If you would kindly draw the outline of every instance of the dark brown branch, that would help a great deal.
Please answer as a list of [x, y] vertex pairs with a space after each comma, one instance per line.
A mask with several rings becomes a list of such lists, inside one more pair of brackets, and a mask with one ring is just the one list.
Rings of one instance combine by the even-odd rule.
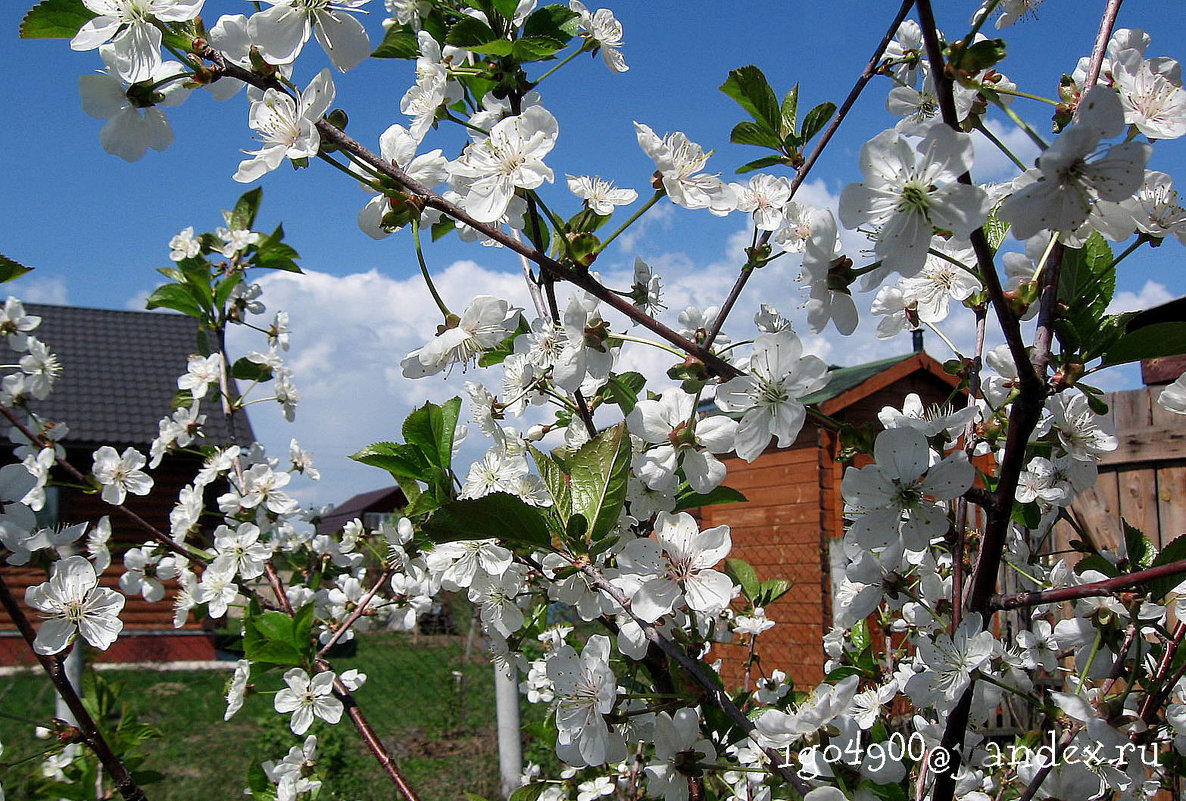
[[1076, 586], [1041, 591], [993, 596], [989, 602], [989, 608], [1002, 610], [1108, 595], [1116, 591], [1134, 587], [1163, 578], [1186, 573], [1186, 560], [1181, 560], [1125, 575]]
[[[35, 655], [77, 723], [78, 730], [110, 776], [120, 794], [128, 801], [148, 801], [148, 797], [143, 790], [133, 779], [120, 759], [111, 748], [63, 671], [61, 659], [57, 657], [38, 653], [34, 650]], [[37, 633], [0, 574], [0, 604], [19, 630], [32, 651]]]

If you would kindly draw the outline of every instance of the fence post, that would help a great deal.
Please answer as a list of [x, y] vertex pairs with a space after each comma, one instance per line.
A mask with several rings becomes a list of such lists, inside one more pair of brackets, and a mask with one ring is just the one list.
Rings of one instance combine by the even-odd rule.
[[502, 797], [507, 798], [518, 788], [522, 771], [522, 749], [520, 725], [519, 697], [516, 666], [510, 661], [504, 669], [498, 665], [494, 665], [499, 759]]

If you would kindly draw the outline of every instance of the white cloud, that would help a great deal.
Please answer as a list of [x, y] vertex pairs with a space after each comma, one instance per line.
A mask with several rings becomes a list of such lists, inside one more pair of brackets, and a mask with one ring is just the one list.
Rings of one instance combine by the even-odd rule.
[[49, 278], [27, 277], [14, 287], [18, 290], [16, 294], [24, 301], [28, 302], [58, 305], [65, 305], [69, 304], [67, 287], [64, 279], [56, 277]]
[[[249, 407], [254, 433], [276, 456], [286, 456], [289, 439], [295, 436], [313, 455], [324, 478], [315, 484], [307, 482], [295, 493], [305, 502], [339, 502], [359, 492], [390, 484], [390, 479], [379, 470], [350, 461], [347, 456], [373, 441], [402, 440], [399, 429], [406, 414], [426, 401], [440, 402], [463, 392], [462, 385], [473, 376], [456, 369], [446, 379], [439, 376], [412, 381], [401, 376], [400, 360], [430, 339], [443, 319], [419, 276], [397, 280], [372, 271], [338, 277], [310, 270], [301, 275], [274, 272], [260, 281], [268, 311], [256, 323], [265, 326], [277, 310], [289, 312], [292, 346], [285, 356], [301, 398], [294, 423], [288, 424], [274, 404], [259, 404]], [[500, 295], [521, 306], [530, 303], [521, 274], [491, 271], [471, 261], [458, 261], [435, 276], [437, 288], [452, 311], [460, 313], [475, 292]], [[230, 347], [235, 354], [267, 349], [260, 334], [238, 327], [231, 331]]]
[[1112, 301], [1106, 311], [1111, 314], [1147, 309], [1167, 302], [1177, 297], [1162, 284], [1149, 279], [1138, 292], [1124, 291], [1116, 293]]
[[[979, 131], [974, 131], [972, 135], [975, 155], [975, 178], [979, 181], [1000, 181], [1011, 180], [1019, 171], [1017, 165], [996, 145], [991, 142]], [[995, 119], [989, 119], [986, 126], [992, 135], [1026, 166], [1032, 166], [1039, 155], [1038, 147], [1023, 130], [1015, 126], [1006, 127]]]

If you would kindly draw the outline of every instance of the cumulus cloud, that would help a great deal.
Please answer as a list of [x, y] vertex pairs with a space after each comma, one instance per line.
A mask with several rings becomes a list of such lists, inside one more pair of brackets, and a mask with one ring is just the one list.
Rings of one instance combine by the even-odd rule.
[[1160, 305], [1174, 299], [1175, 295], [1168, 290], [1163, 284], [1150, 280], [1137, 292], [1125, 291], [1117, 292], [1106, 311], [1111, 314], [1141, 310]]
[[[978, 131], [972, 131], [975, 160], [975, 178], [979, 181], [1003, 181], [1010, 180], [1018, 173], [1019, 168], [999, 147]], [[989, 119], [986, 124], [989, 132], [1023, 164], [1030, 166], [1034, 164], [1040, 152], [1037, 146], [1022, 129], [1011, 125], [1007, 127], [995, 119]]]
[[[440, 402], [463, 392], [464, 381], [473, 377], [456, 368], [451, 374], [412, 381], [401, 376], [400, 360], [429, 340], [443, 319], [419, 276], [397, 279], [372, 271], [342, 276], [307, 270], [303, 275], [272, 273], [260, 281], [268, 311], [254, 322], [265, 328], [275, 311], [288, 311], [292, 334], [290, 351], [283, 355], [295, 374], [294, 381], [301, 396], [294, 424], [286, 422], [277, 406], [262, 403], [250, 406], [250, 418], [257, 437], [276, 455], [285, 456], [290, 438], [296, 437], [313, 455], [324, 477], [318, 483], [306, 482], [295, 492], [304, 502], [339, 502], [357, 493], [389, 484], [387, 474], [348, 460], [348, 456], [369, 443], [402, 439], [399, 426], [411, 410], [427, 401]], [[476, 292], [500, 295], [523, 307], [530, 304], [521, 274], [492, 271], [468, 260], [456, 262], [435, 276], [437, 288], [452, 311], [460, 313]], [[236, 326], [228, 343], [234, 354], [267, 349], [261, 334]]]
[[65, 305], [69, 303], [67, 286], [64, 280], [58, 277], [44, 278], [30, 276], [22, 280], [19, 286], [19, 294], [22, 300], [29, 302], [59, 305]]

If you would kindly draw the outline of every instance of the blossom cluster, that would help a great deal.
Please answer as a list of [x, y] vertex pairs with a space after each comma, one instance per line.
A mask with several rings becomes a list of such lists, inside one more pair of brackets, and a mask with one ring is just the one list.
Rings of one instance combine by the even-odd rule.
[[[407, 227], [443, 320], [436, 334], [400, 362], [409, 380], [465, 371], [466, 419], [461, 398], [416, 409], [398, 441], [364, 447], [353, 458], [385, 470], [408, 491], [408, 507], [374, 528], [357, 519], [326, 533], [286, 489], [294, 473], [317, 477], [310, 455], [294, 440], [284, 461], [255, 444], [203, 440], [208, 415], [242, 412], [235, 376], [267, 391], [290, 420], [300, 398], [286, 363], [287, 317], [256, 326], [265, 309], [252, 271], [291, 264], [276, 235], [251, 230], [258, 193], [245, 195], [214, 234], [182, 230], [169, 244], [172, 285], [149, 302], [196, 316], [211, 330], [248, 322], [268, 343], [238, 360], [221, 351], [194, 353], [177, 380], [181, 406], [162, 418], [148, 454], [100, 446], [85, 481], [113, 508], [154, 489], [150, 473], [179, 449], [200, 452], [204, 465], [178, 495], [167, 527], [122, 553], [121, 592], [173, 605], [174, 625], [243, 608], [246, 652], [227, 690], [228, 720], [265, 684], [295, 736], [339, 721], [365, 676], [333, 670], [328, 650], [367, 629], [413, 630], [442, 593], [463, 593], [475, 607], [496, 665], [521, 674], [527, 700], [547, 705], [565, 775], [539, 785], [537, 798], [590, 800], [620, 792], [682, 801], [711, 783], [723, 798], [893, 798], [933, 791], [978, 800], [1039, 786], [1052, 796], [1152, 798], [1172, 765], [1060, 766], [1051, 775], [997, 770], [986, 732], [1008, 696], [1033, 703], [1069, 745], [1160, 737], [1186, 755], [1186, 684], [1167, 675], [1181, 637], [1182, 591], [1150, 586], [1119, 598], [1108, 581], [1156, 561], [1139, 531], [1079, 562], [1048, 551], [1053, 529], [1095, 478], [1099, 458], [1119, 447], [1086, 375], [1118, 360], [1127, 317], [1106, 314], [1116, 262], [1108, 242], [1186, 240], [1186, 217], [1168, 175], [1149, 169], [1156, 141], [1186, 135], [1186, 97], [1177, 60], [1148, 56], [1149, 35], [1118, 28], [1097, 59], [1083, 58], [1060, 86], [1055, 134], [1034, 164], [1006, 184], [977, 184], [973, 132], [1022, 90], [997, 69], [1004, 48], [977, 32], [992, 12], [1005, 28], [1036, 4], [985, 2], [964, 41], [903, 21], [879, 62], [896, 125], [869, 138], [835, 210], [796, 201], [797, 180], [763, 171], [731, 184], [709, 168], [710, 149], [635, 121], [636, 140], [656, 170], [638, 183], [654, 191], [612, 235], [597, 232], [639, 202], [639, 191], [599, 175], [565, 174], [570, 195], [549, 196], [561, 126], [537, 88], [552, 71], [525, 76], [561, 51], [599, 53], [611, 72], [626, 72], [623, 28], [608, 9], [514, 3], [387, 2], [386, 42], [416, 67], [376, 155], [342, 132], [331, 69], [298, 86], [292, 75], [312, 37], [341, 73], [358, 66], [372, 46], [357, 16], [369, 0], [272, 0], [250, 17], [229, 14], [199, 32], [202, 0], [81, 0], [92, 14], [70, 46], [99, 50], [108, 72], [80, 82], [86, 112], [104, 118], [103, 147], [127, 160], [168, 144], [171, 133], [161, 110], [201, 85], [223, 100], [247, 82], [248, 124], [262, 142], [233, 176], [249, 184], [284, 163], [326, 159], [374, 196], [357, 215], [360, 229], [378, 240]], [[829, 386], [830, 371], [775, 305], [763, 304], [744, 335], [726, 305], [682, 308], [663, 326], [663, 278], [637, 257], [630, 286], [611, 287], [592, 265], [613, 239], [658, 202], [748, 221], [754, 238], [740, 258], [744, 280], [777, 258], [798, 259], [808, 327], [851, 334], [860, 322], [853, 291], [872, 293], [879, 337], [928, 326], [953, 348], [951, 405], [927, 408], [916, 394], [880, 410], [881, 430], [866, 436], [806, 402]], [[841, 483], [845, 528], [830, 569], [835, 625], [824, 639], [824, 682], [805, 689], [752, 656], [785, 589], [734, 557], [729, 526], [705, 526], [689, 511], [728, 498], [727, 465], [795, 444], [810, 418], [852, 440]], [[119, 637], [124, 598], [98, 581], [110, 567], [110, 523], [39, 529], [35, 518], [67, 427], [29, 411], [52, 390], [61, 365], [32, 333], [40, 322], [10, 298], [0, 330], [18, 360], [0, 382], [0, 404], [24, 420], [14, 463], [0, 470], [0, 536], [9, 564], [51, 563], [51, 575], [25, 597], [43, 616], [33, 649], [58, 654], [78, 638], [105, 649]], [[479, 293], [456, 315], [435, 295], [420, 232], [517, 250], [523, 258], [535, 309]], [[779, 107], [763, 75], [754, 67], [736, 71], [723, 88], [752, 116], [742, 136], [777, 152], [763, 166], [805, 164], [803, 148], [836, 109], [825, 103], [797, 122], [797, 88]], [[933, 775], [928, 759], [864, 761], [845, 774], [825, 759], [780, 766], [776, 755], [870, 745], [902, 729], [901, 709], [931, 754], [958, 748], [953, 776]], [[278, 799], [317, 793], [315, 734], [263, 769]], [[962, 309], [983, 325], [991, 309], [1006, 341], [964, 353], [942, 331]], [[722, 642], [748, 643], [747, 688], [732, 698], [712, 669]], [[1001, 626], [989, 593], [1001, 564], [1033, 595], [1012, 600], [1030, 611]], [[631, 370], [638, 347], [678, 353], [664, 381]], [[161, 60], [162, 29], [194, 41], [191, 64]], [[547, 624], [543, 609], [555, 603], [603, 634]], [[446, 124], [466, 132], [452, 157], [424, 142]], [[465, 471], [453, 463], [464, 436], [485, 453]], [[1181, 378], [1158, 401], [1170, 413], [1186, 411]], [[1036, 311], [1041, 335], [1027, 348], [1020, 323]], [[1072, 264], [1082, 277], [1066, 293], [1058, 271]], [[618, 319], [621, 313], [667, 343], [651, 342]], [[854, 252], [840, 229], [868, 238], [868, 249]], [[1136, 691], [1113, 692], [1126, 670]], [[87, 556], [67, 552], [85, 536]]]

